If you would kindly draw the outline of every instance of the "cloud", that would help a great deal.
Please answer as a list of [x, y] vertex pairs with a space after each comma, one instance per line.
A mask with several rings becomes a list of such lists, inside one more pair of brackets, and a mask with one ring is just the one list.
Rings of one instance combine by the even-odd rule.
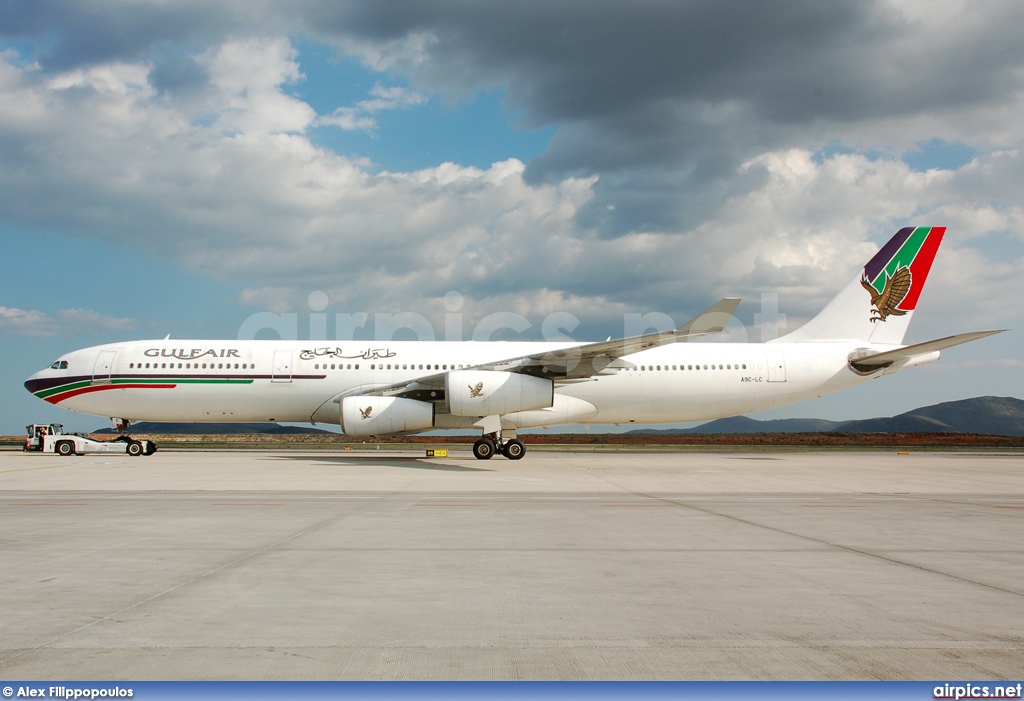
[[555, 125], [558, 129], [547, 150], [528, 165], [528, 182], [556, 181], [568, 175], [601, 174], [592, 202], [579, 217], [606, 236], [620, 236], [634, 230], [690, 228], [716, 216], [721, 203], [757, 183], [736, 177], [737, 166], [760, 154], [799, 146], [815, 148], [841, 139], [854, 146], [901, 152], [933, 136], [987, 146], [1018, 141], [1024, 47], [1016, 38], [1024, 7], [1010, 0], [980, 7], [954, 2], [937, 11], [931, 2], [814, 3], [790, 1], [755, 7], [739, 2], [622, 4], [609, 1], [589, 4], [585, 13], [574, 3], [489, 4], [454, 2], [397, 11], [386, 4], [307, 2], [299, 16], [316, 35], [362, 57], [368, 64], [407, 74], [423, 89], [461, 94], [502, 85], [507, 91], [506, 103], [530, 126]]
[[353, 107], [344, 107], [338, 108], [328, 115], [317, 118], [317, 125], [335, 126], [344, 130], [373, 130], [378, 124], [373, 115], [379, 111], [401, 109], [422, 104], [427, 100], [423, 94], [406, 88], [395, 86], [387, 87], [377, 83], [371, 90], [371, 99], [360, 101]]
[[72, 333], [84, 333], [135, 328], [139, 325], [135, 320], [111, 317], [89, 309], [69, 309], [61, 310], [54, 315], [35, 310], [26, 310], [0, 306], [0, 335], [15, 336], [49, 336]]
[[[53, 40], [39, 45], [37, 67], [8, 56], [0, 65], [0, 218], [19, 227], [71, 231], [80, 236], [150, 249], [207, 275], [243, 281], [248, 305], [303, 311], [310, 289], [329, 291], [334, 308], [374, 311], [425, 310], [441, 318], [440, 296], [453, 288], [466, 294], [466, 314], [478, 319], [500, 308], [541, 312], [555, 304], [579, 316], [609, 320], [625, 310], [662, 311], [682, 319], [719, 295], [775, 292], [793, 323], [816, 312], [895, 229], [908, 223], [948, 224], [951, 230], [922, 306], [941, 301], [944, 322], [1020, 314], [991, 301], [1020, 298], [1020, 254], [992, 258], [982, 244], [994, 231], [1022, 241], [1021, 79], [1024, 49], [1015, 36], [1022, 9], [1012, 1], [987, 5], [781, 2], [761, 9], [738, 3], [599, 3], [581, 12], [577, 3], [489, 4], [456, 2], [410, 6], [310, 1], [294, 5], [217, 3], [95, 6], [93, 18], [41, 2], [4, 32]], [[316, 126], [373, 131], [383, 110], [413, 109], [437, 93], [454, 96], [499, 86], [526, 127], [553, 126], [556, 133], [544, 154], [526, 164], [512, 157], [480, 169], [449, 162], [410, 172], [387, 172], [315, 145], [306, 133]], [[284, 33], [302, 30], [387, 73], [366, 99], [323, 115], [291, 92], [304, 80], [300, 58]], [[976, 157], [958, 169], [913, 170], [898, 155], [934, 139], [967, 144]], [[109, 44], [78, 36], [93, 27]], [[386, 86], [408, 80], [412, 88]]]

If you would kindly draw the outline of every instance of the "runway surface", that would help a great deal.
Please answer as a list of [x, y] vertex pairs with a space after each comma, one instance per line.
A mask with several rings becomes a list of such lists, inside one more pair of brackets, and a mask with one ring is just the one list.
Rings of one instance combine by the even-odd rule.
[[532, 451], [521, 461], [475, 461], [468, 452], [429, 461], [417, 453], [160, 452], [150, 457], [67, 457], [0, 452], [0, 678], [13, 679], [1018, 679], [1024, 667], [1024, 455], [864, 452], [574, 453]]

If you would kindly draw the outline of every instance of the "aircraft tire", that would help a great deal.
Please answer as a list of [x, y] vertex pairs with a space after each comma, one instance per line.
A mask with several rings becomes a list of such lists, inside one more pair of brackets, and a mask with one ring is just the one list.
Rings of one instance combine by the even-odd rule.
[[144, 449], [140, 441], [131, 440], [128, 444], [126, 449], [126, 453], [130, 456], [136, 457], [142, 454]]
[[522, 459], [526, 452], [524, 444], [519, 439], [512, 439], [503, 446], [502, 452], [505, 457], [511, 460], [517, 460]]
[[157, 444], [151, 441], [148, 441], [145, 453], [147, 456], [157, 452]]
[[493, 442], [488, 439], [484, 438], [475, 442], [473, 448], [473, 455], [479, 460], [487, 460], [494, 456], [495, 450], [495, 446]]
[[70, 456], [74, 454], [75, 450], [74, 444], [69, 441], [61, 441], [54, 447], [57, 453], [62, 456]]

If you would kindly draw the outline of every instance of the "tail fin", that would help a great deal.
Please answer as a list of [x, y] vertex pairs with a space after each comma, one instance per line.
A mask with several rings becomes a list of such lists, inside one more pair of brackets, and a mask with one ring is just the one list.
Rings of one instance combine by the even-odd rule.
[[822, 340], [852, 340], [886, 344], [901, 344], [945, 231], [945, 227], [906, 227], [897, 232], [865, 266], [862, 272], [841, 291], [820, 313], [804, 326], [780, 338], [777, 342], [796, 342]]

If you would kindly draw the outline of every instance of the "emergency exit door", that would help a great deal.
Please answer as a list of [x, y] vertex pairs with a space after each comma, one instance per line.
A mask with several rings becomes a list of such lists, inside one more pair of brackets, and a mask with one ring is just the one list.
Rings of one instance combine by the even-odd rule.
[[290, 383], [292, 380], [292, 351], [274, 351], [272, 371], [272, 382], [277, 383]]
[[786, 382], [786, 368], [784, 354], [780, 351], [766, 351], [767, 367], [767, 382]]

